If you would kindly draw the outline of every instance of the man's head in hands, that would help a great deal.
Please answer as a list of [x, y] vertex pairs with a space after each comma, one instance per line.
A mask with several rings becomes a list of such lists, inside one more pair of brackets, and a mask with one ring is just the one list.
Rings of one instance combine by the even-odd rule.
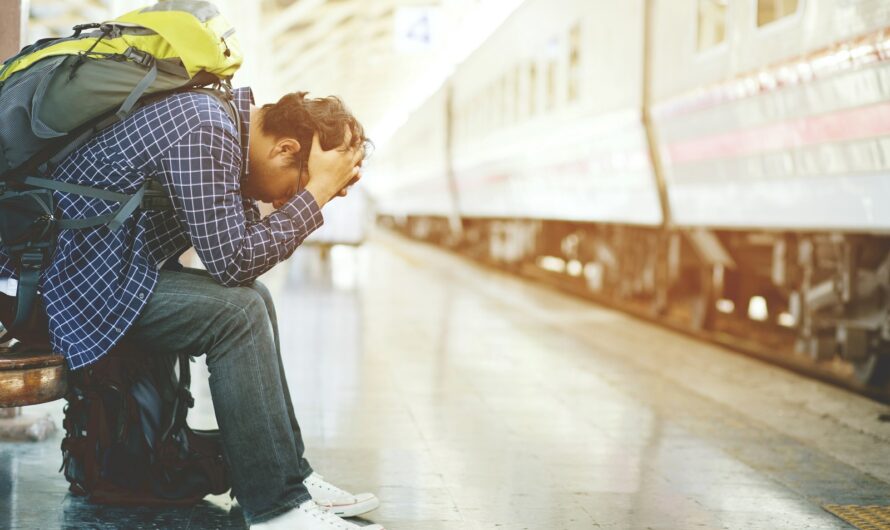
[[305, 91], [285, 95], [277, 103], [251, 108], [251, 121], [249, 175], [242, 182], [242, 192], [244, 196], [273, 204], [277, 209], [304, 188], [310, 191], [320, 206], [339, 194], [352, 179], [360, 176], [358, 168], [362, 163], [369, 141], [364, 132], [364, 128], [338, 97], [307, 98]]

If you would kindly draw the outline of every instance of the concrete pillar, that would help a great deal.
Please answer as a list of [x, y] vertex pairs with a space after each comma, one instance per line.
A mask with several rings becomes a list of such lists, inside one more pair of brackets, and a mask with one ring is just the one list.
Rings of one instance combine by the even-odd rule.
[[25, 2], [21, 0], [0, 0], [0, 61], [4, 60], [17, 52], [21, 47], [24, 30], [23, 23], [26, 11], [25, 6]]

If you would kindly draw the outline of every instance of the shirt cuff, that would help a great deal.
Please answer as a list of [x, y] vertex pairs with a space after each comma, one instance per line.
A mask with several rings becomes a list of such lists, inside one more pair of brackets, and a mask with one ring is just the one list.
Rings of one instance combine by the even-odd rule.
[[321, 210], [312, 194], [308, 190], [303, 190], [288, 201], [279, 210], [287, 215], [301, 226], [304, 238], [323, 225], [324, 221]]

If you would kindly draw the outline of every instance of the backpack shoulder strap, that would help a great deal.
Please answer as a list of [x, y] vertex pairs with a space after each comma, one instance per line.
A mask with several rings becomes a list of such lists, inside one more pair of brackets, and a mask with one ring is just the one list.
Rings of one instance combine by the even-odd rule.
[[203, 93], [209, 95], [217, 99], [234, 124], [238, 134], [239, 140], [242, 133], [242, 127], [240, 118], [240, 114], [236, 106], [232, 95], [230, 86], [224, 86], [219, 89], [211, 88], [198, 88], [192, 89], [189, 91]]

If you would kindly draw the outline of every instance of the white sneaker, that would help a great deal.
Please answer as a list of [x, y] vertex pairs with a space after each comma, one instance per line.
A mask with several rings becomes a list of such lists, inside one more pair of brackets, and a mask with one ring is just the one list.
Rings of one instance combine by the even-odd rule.
[[323, 510], [313, 501], [307, 501], [296, 508], [262, 523], [250, 525], [250, 530], [386, 530], [380, 525], [371, 525], [362, 527], [344, 520], [332, 513]]
[[325, 481], [322, 476], [314, 472], [302, 482], [316, 503], [324, 510], [341, 517], [354, 517], [371, 511], [379, 507], [380, 502], [374, 494], [370, 493], [351, 494]]

